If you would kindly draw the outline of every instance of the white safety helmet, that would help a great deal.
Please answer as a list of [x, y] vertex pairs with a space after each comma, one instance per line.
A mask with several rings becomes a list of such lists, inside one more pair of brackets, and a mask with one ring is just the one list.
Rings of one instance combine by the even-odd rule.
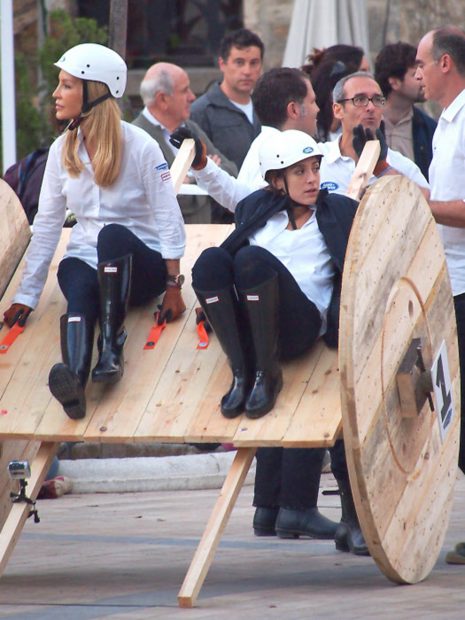
[[75, 46], [65, 52], [55, 65], [73, 76], [85, 80], [89, 80], [101, 82], [107, 85], [112, 96], [116, 98], [121, 98], [125, 91], [127, 79], [127, 67], [125, 62], [121, 56], [113, 50], [105, 46], [93, 43], [84, 43]]
[[306, 133], [298, 130], [287, 130], [280, 132], [275, 132], [259, 146], [259, 160], [260, 170], [264, 180], [268, 171], [283, 169], [307, 158], [315, 156], [322, 157], [323, 154], [315, 140]]

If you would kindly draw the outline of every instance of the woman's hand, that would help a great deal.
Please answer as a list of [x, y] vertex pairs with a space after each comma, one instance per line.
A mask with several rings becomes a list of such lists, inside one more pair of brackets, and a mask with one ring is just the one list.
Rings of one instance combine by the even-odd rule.
[[186, 309], [186, 307], [182, 297], [181, 290], [178, 286], [168, 286], [165, 293], [158, 317], [158, 325], [165, 321], [170, 322], [178, 318]]
[[26, 305], [18, 303], [13, 303], [8, 310], [5, 311], [3, 317], [4, 321], [10, 328], [17, 323], [22, 327], [24, 326], [30, 313], [31, 313], [33, 309]]

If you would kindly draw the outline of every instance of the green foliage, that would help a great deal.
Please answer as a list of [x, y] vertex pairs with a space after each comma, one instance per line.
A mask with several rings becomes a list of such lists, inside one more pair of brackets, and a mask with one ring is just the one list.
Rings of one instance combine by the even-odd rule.
[[22, 53], [16, 53], [15, 58], [16, 103], [17, 147], [18, 159], [20, 159], [46, 142], [48, 136], [44, 135], [44, 131], [45, 127], [43, 115], [36, 102], [31, 99], [31, 88], [26, 59]]
[[54, 64], [62, 55], [66, 50], [80, 43], [98, 43], [106, 45], [108, 41], [108, 33], [106, 28], [101, 28], [94, 19], [84, 18], [72, 18], [69, 14], [62, 10], [54, 10], [49, 15], [49, 33], [46, 37], [43, 45], [39, 52], [39, 61], [43, 76], [45, 89], [47, 94], [51, 94], [56, 87], [58, 71]]

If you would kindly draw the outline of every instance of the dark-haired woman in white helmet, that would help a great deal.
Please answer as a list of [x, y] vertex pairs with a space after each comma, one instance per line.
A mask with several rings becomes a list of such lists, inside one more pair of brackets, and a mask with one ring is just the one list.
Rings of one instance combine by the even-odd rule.
[[[269, 186], [253, 193], [239, 203], [235, 211], [236, 229], [220, 247], [204, 250], [192, 269], [193, 286], [205, 314], [230, 362], [233, 378], [229, 391], [222, 397], [221, 410], [224, 416], [233, 418], [244, 412], [247, 417], [258, 418], [269, 412], [274, 406], [282, 385], [281, 359], [292, 359], [309, 350], [321, 335], [331, 347], [337, 345], [340, 290], [344, 256], [353, 219], [358, 203], [344, 196], [321, 191], [319, 170], [322, 154], [316, 142], [308, 134], [295, 130], [287, 130], [273, 135], [260, 146], [260, 168]], [[254, 519], [254, 530], [257, 535], [277, 534], [283, 537], [309, 536], [316, 538], [335, 538], [337, 548], [366, 555], [367, 548], [359, 527], [353, 504], [342, 442], [332, 452], [332, 468], [339, 485], [343, 510], [342, 522], [338, 527], [318, 512], [313, 489], [308, 480], [310, 468], [306, 460], [312, 451], [303, 449], [259, 449], [257, 457], [254, 504], [257, 508]]]
[[145, 304], [166, 290], [159, 321], [176, 319], [185, 309], [180, 290], [179, 263], [185, 247], [184, 226], [167, 165], [157, 144], [143, 131], [121, 120], [120, 110], [115, 99], [122, 97], [126, 86], [127, 70], [124, 60], [113, 50], [97, 44], [82, 44], [69, 49], [55, 65], [60, 69], [57, 87], [53, 94], [57, 119], [69, 122], [67, 129], [51, 146], [47, 163], [24, 274], [11, 306], [4, 314], [4, 320], [10, 327], [16, 322], [23, 324], [38, 303], [61, 232], [67, 208], [75, 214], [76, 220], [65, 255], [58, 268], [58, 281], [68, 303], [67, 314], [61, 317], [61, 343], [63, 362], [55, 364], [50, 371], [49, 386], [69, 417], [77, 420], [86, 414], [85, 387], [90, 371], [95, 322], [99, 319], [98, 360], [92, 372], [92, 381], [113, 384], [123, 376], [123, 347], [126, 336], [124, 321], [128, 306]]

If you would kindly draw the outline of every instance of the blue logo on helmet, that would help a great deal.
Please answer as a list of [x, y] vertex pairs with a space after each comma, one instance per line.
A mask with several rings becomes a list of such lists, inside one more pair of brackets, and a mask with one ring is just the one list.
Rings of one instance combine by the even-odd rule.
[[313, 152], [314, 149], [310, 146], [308, 146], [303, 149], [303, 153], [309, 154]]
[[339, 185], [337, 183], [329, 181], [325, 181], [327, 182], [322, 183], [320, 187], [322, 189], [326, 189], [330, 192], [332, 191], [336, 191], [339, 187]]

